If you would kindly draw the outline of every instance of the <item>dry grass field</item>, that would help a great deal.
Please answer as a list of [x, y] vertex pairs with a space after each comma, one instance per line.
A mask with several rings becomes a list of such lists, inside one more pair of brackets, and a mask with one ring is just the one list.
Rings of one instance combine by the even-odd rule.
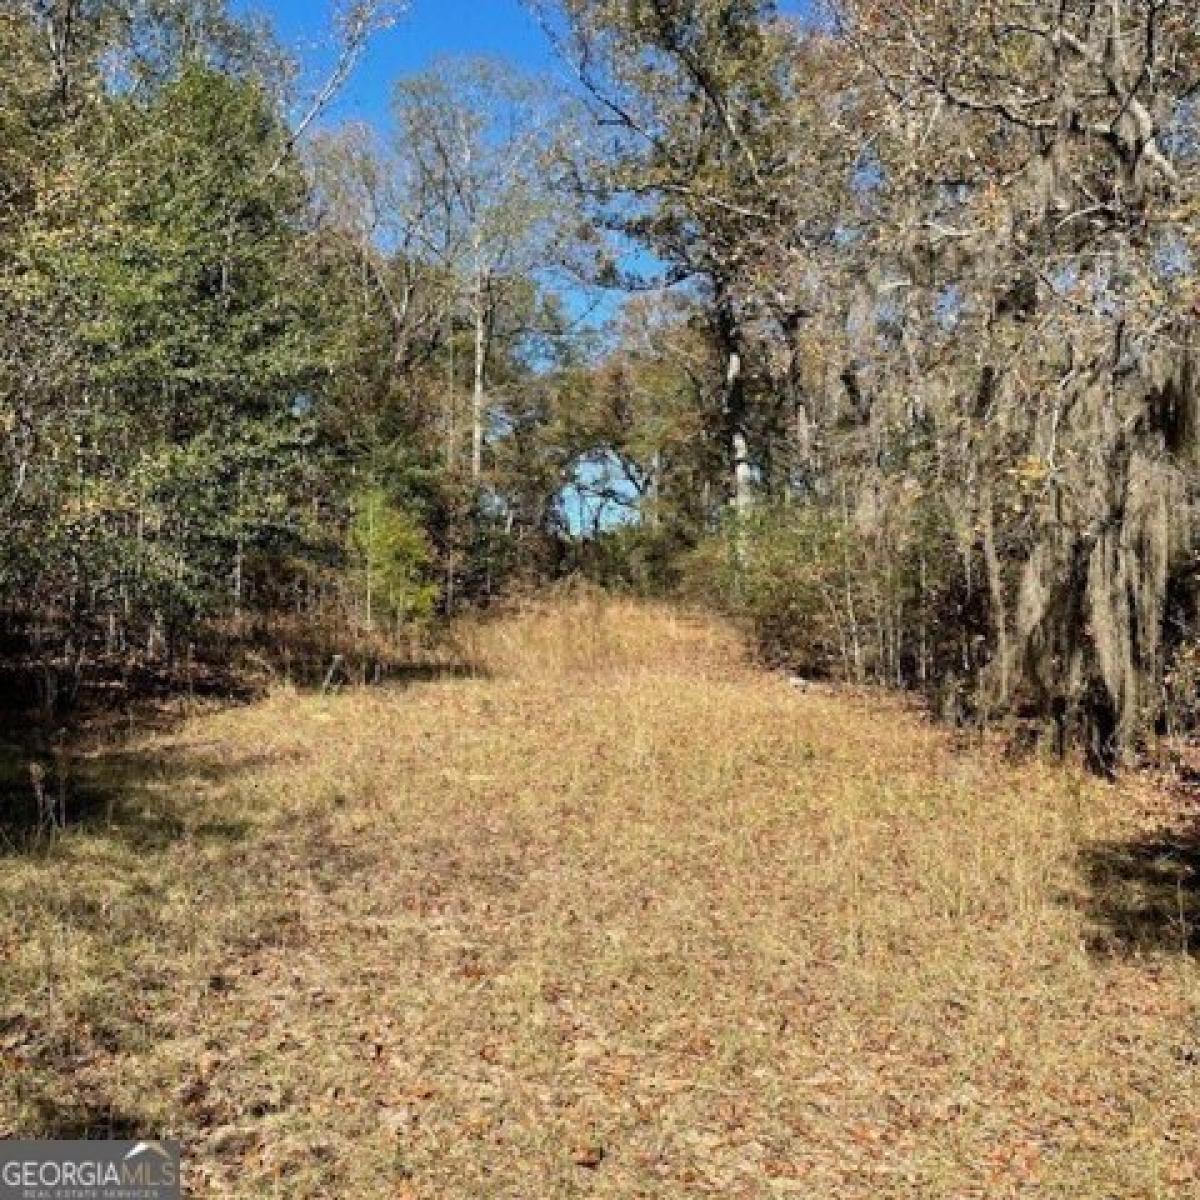
[[724, 628], [649, 607], [583, 600], [461, 630], [455, 668], [401, 685], [318, 696], [283, 690], [256, 706], [200, 716], [87, 763], [92, 816], [43, 851], [0, 850], [0, 1136], [164, 1133], [184, 1141], [190, 1195], [205, 1197], [555, 1200], [570, 1197], [1125, 1199], [1200, 1195], [1200, 971], [1190, 941], [1195, 851], [1148, 790], [1095, 783], [1059, 766], [1009, 763], [987, 747], [963, 747], [893, 700], [819, 689], [803, 692], [752, 665]]

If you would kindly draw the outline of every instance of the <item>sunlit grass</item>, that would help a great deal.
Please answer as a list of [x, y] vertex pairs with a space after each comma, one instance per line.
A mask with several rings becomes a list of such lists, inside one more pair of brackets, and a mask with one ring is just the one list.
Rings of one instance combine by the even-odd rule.
[[[658, 608], [580, 599], [461, 628], [459, 678], [324, 697], [283, 690], [255, 707], [205, 717], [93, 767], [119, 795], [114, 828], [87, 825], [44, 854], [0, 859], [0, 1135], [132, 1129], [183, 1139], [195, 1196], [530, 1197], [1183, 1197], [1197, 1189], [1200, 1119], [1196, 1102], [1198, 975], [1167, 910], [1095, 868], [1096, 847], [1137, 844], [1138, 798], [1053, 765], [1008, 763], [986, 749], [962, 751], [899, 704], [874, 695], [796, 690], [752, 665], [728, 629]], [[1179, 889], [1183, 931], [1194, 900]]]

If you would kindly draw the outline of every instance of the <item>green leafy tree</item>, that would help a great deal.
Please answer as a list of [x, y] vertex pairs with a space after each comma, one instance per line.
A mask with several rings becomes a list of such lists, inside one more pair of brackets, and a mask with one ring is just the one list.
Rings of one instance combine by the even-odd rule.
[[355, 514], [350, 533], [350, 563], [359, 596], [365, 627], [373, 630], [383, 620], [398, 624], [429, 619], [438, 600], [438, 586], [429, 578], [432, 561], [426, 533], [413, 515], [393, 505], [384, 489], [372, 486], [356, 496]]

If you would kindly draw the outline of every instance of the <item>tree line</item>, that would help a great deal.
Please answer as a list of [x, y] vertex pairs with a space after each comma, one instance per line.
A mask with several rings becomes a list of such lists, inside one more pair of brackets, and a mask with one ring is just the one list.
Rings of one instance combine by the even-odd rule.
[[301, 624], [387, 631], [570, 572], [718, 604], [750, 622], [767, 654], [808, 673], [918, 688], [952, 720], [1015, 720], [1108, 770], [1198, 717], [1199, 481], [1200, 17], [1185, 0], [841, 1], [797, 15], [764, 0], [537, 0], [529, 5], [560, 63], [553, 79], [527, 78], [497, 62], [448, 62], [396, 84], [386, 129], [330, 121], [321, 110], [385, 13], [360, 3], [341, 12], [333, 74], [305, 100], [294, 64], [265, 29], [215, 0], [27, 0], [0, 13], [0, 295], [5, 331], [0, 357], [5, 533], [0, 559], [5, 666], [38, 680], [43, 707], [58, 708], [104, 663], [171, 662], [207, 631], [285, 614]]
[[671, 403], [655, 396], [651, 422], [675, 405], [687, 415], [647, 449], [645, 419], [630, 419], [624, 384], [613, 398], [626, 448], [653, 484], [654, 508], [673, 525], [708, 497], [695, 519], [712, 526], [714, 502], [733, 514], [724, 541], [695, 540], [692, 576], [751, 618], [774, 653], [812, 670], [921, 688], [955, 720], [1012, 717], [1107, 769], [1195, 719], [1197, 698], [1198, 239], [1200, 231], [1200, 20], [1194, 5], [1161, 0], [1066, 4], [1019, 0], [964, 4], [837, 0], [800, 27], [756, 0], [687, 3], [566, 0], [541, 12], [607, 136], [581, 172], [585, 188], [620, 233], [649, 247], [671, 281], [686, 281], [687, 304], [647, 346], [628, 339], [609, 365], [656, 393], [663, 369], [674, 379]]

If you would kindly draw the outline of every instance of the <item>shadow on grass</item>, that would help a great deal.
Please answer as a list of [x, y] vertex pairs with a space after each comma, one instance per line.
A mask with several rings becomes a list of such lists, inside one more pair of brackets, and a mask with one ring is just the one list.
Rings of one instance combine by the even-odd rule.
[[77, 1105], [56, 1106], [45, 1098], [40, 1098], [35, 1109], [36, 1130], [27, 1135], [42, 1139], [80, 1141], [119, 1140], [123, 1141], [156, 1140], [159, 1134], [149, 1128], [148, 1120], [135, 1114], [119, 1111], [104, 1105]]
[[[331, 681], [334, 691], [346, 687], [361, 687], [402, 688], [415, 685], [450, 680], [487, 679], [491, 673], [477, 665], [468, 663], [427, 663], [419, 664], [390, 665], [375, 671], [368, 669], [346, 669], [334, 674]], [[301, 687], [300, 691], [311, 693], [329, 690], [325, 680], [319, 685], [311, 682]]]
[[1087, 909], [1096, 929], [1090, 947], [1099, 956], [1171, 954], [1200, 958], [1200, 821], [1189, 827], [1130, 841], [1100, 843], [1086, 849], [1084, 863], [1089, 892]]
[[[64, 798], [65, 826], [50, 825], [40, 808], [23, 768], [14, 779], [11, 770], [0, 775], [0, 857], [51, 852], [61, 832], [105, 837], [144, 854], [158, 853], [184, 838], [232, 842], [242, 840], [252, 829], [251, 821], [216, 819], [198, 822], [185, 820], [180, 806], [162, 801], [161, 792], [196, 784], [232, 779], [253, 766], [241, 760], [224, 763], [183, 754], [178, 756], [117, 751], [71, 765]], [[45, 788], [57, 790], [58, 782], [49, 776]]]
[[[253, 827], [253, 821], [234, 819], [195, 820], [187, 811], [187, 790], [226, 784], [278, 761], [250, 747], [234, 748], [227, 744], [147, 750], [136, 743], [138, 733], [168, 733], [184, 724], [192, 710], [185, 695], [150, 692], [139, 697], [141, 706], [133, 715], [95, 705], [80, 715], [76, 729], [60, 730], [57, 752], [49, 748], [51, 739], [34, 724], [9, 721], [0, 741], [0, 857], [43, 852], [54, 844], [56, 818], [67, 830], [107, 837], [144, 852], [160, 851], [185, 838], [232, 842], [244, 839]], [[365, 686], [389, 690], [442, 681], [484, 678], [484, 670], [468, 662], [394, 664], [376, 678], [360, 678], [348, 673], [299, 690], [310, 695], [324, 691], [334, 696]], [[253, 689], [244, 686], [208, 696], [220, 705], [235, 707], [265, 696], [269, 686]]]

